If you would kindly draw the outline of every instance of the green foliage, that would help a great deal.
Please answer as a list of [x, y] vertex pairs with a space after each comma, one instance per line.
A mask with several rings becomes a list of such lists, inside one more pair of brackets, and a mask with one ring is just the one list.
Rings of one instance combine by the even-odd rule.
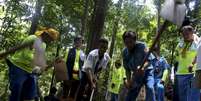
[[[116, 4], [109, 0], [109, 4], [106, 18], [104, 28], [104, 37], [108, 38], [110, 42], [112, 38], [113, 29], [115, 18], [120, 17], [119, 23], [114, 50], [114, 57], [120, 57], [122, 50], [124, 46], [122, 39], [122, 35], [124, 31], [129, 30], [134, 31], [138, 33], [138, 39], [143, 42], [147, 43], [147, 47], [151, 45], [156, 34], [157, 26], [157, 20], [156, 7], [158, 7], [158, 0], [145, 0], [148, 1], [154, 1], [152, 6], [155, 8], [150, 8], [150, 4], [143, 4], [142, 0], [123, 0], [123, 5], [120, 11], [121, 15], [117, 15], [117, 9]], [[61, 35], [59, 41], [55, 43], [48, 44], [47, 53], [47, 58], [49, 62], [55, 59], [57, 47], [59, 47], [61, 57], [64, 53], [63, 52], [65, 48], [73, 46], [73, 39], [76, 35], [80, 34], [81, 28], [81, 19], [84, 14], [84, 0], [45, 0], [41, 1], [39, 0], [42, 5], [41, 15], [38, 26], [52, 27], [58, 30]], [[0, 4], [0, 51], [8, 49], [21, 43], [24, 38], [28, 36], [28, 34], [35, 9], [37, 5], [37, 0], [5, 0], [3, 4]], [[176, 46], [179, 40], [178, 28], [174, 25], [170, 25], [167, 29], [162, 35], [160, 39], [160, 47], [161, 55], [165, 56], [170, 63], [171, 60], [171, 53], [173, 48], [173, 44]], [[9, 92], [7, 84], [8, 84], [8, 67], [4, 61], [0, 61], [0, 83], [1, 99], [7, 100]], [[39, 78], [39, 87], [42, 92], [42, 96], [48, 95], [49, 86], [51, 81], [52, 69], [47, 70]], [[196, 9], [192, 9], [188, 15], [190, 15], [191, 19], [196, 19], [195, 23], [193, 24], [198, 32], [201, 33], [201, 5], [194, 5]], [[107, 83], [106, 78], [108, 78], [108, 71], [101, 73], [99, 85], [100, 85], [99, 93], [96, 99], [104, 99], [106, 89]], [[83, 36], [87, 39], [89, 32], [90, 22], [94, 8], [94, 0], [89, 0], [88, 15], [87, 20], [86, 35]], [[161, 1], [161, 3], [165, 1], [164, 0]]]

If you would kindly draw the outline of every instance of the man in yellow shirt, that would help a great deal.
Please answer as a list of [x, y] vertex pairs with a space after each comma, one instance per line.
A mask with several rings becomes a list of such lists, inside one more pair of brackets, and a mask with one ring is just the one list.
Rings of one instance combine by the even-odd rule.
[[[36, 32], [35, 35], [31, 35], [26, 38], [22, 43], [21, 45], [17, 46], [17, 48], [24, 47], [22, 50], [18, 51], [17, 51], [8, 59], [6, 59], [6, 61], [9, 67], [9, 72], [10, 86], [11, 94], [9, 98], [9, 101], [22, 101], [26, 100], [27, 101], [34, 100], [35, 97], [37, 97], [36, 81], [36, 77], [35, 73], [39, 73], [39, 72], [44, 70], [47, 66], [45, 56], [45, 52], [46, 44], [57, 39], [59, 34], [60, 33], [51, 28], [46, 28], [44, 29]], [[25, 46], [26, 43], [26, 48]]]

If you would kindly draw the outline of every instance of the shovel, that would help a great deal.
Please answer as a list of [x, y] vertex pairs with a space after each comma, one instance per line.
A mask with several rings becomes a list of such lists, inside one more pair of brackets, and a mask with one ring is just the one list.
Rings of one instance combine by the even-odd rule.
[[[186, 1], [184, 0], [166, 0], [163, 7], [162, 7], [160, 15], [162, 15], [160, 16], [166, 20], [164, 22], [157, 32], [154, 40], [153, 43], [150, 48], [147, 54], [144, 58], [142, 63], [138, 69], [139, 70], [144, 70], [147, 68], [145, 67], [144, 69], [144, 65], [151, 52], [152, 52], [154, 47], [159, 39], [161, 35], [167, 27], [169, 22], [173, 22], [171, 23], [178, 25], [176, 26], [181, 27], [184, 19], [185, 17], [186, 9], [187, 9], [184, 3]], [[135, 78], [138, 73], [135, 71], [133, 76], [132, 77], [134, 81], [133, 82], [135, 81]]]

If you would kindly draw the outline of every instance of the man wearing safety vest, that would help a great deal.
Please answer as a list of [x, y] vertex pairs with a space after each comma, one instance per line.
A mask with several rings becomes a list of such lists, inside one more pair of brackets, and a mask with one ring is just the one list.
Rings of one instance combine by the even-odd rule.
[[108, 90], [111, 94], [111, 101], [118, 101], [118, 97], [120, 90], [121, 85], [124, 83], [125, 74], [124, 69], [123, 69], [121, 60], [117, 60], [112, 64], [111, 68], [111, 72], [110, 70], [111, 74], [110, 77], [109, 81], [110, 79], [109, 86], [109, 90]]
[[55, 29], [49, 28], [43, 28], [45, 29], [36, 32], [35, 35], [31, 35], [26, 38], [25, 39], [22, 43], [21, 45], [17, 46], [18, 48], [23, 46], [23, 48], [26, 43], [27, 45], [28, 46], [19, 51], [17, 51], [8, 59], [6, 59], [6, 61], [9, 67], [9, 73], [10, 87], [11, 93], [9, 99], [9, 101], [33, 101], [35, 97], [37, 97], [36, 75], [34, 74], [39, 73], [41, 73], [47, 66], [46, 62], [45, 55], [46, 44], [50, 43], [50, 42], [55, 40], [58, 38], [59, 34]]
[[78, 89], [80, 85], [81, 71], [81, 69], [85, 59], [85, 55], [81, 48], [82, 48], [83, 41], [83, 37], [82, 36], [78, 36], [74, 38], [74, 47], [68, 50], [67, 48], [64, 59], [66, 62], [66, 64], [68, 72], [68, 76], [69, 80], [65, 82], [64, 83], [64, 92], [63, 94], [64, 98], [67, 97], [67, 96], [70, 91], [70, 99], [73, 99], [78, 96], [75, 95], [76, 93], [79, 89]]
[[182, 36], [183, 38], [179, 43], [177, 48], [178, 52], [176, 59], [178, 62], [178, 69], [176, 73], [176, 93], [178, 96], [179, 101], [200, 101], [200, 91], [194, 87], [194, 72], [196, 60], [196, 53], [198, 45], [200, 39], [199, 38], [195, 33], [194, 35], [194, 31], [193, 27], [188, 25], [189, 26], [184, 26], [182, 29]]
[[152, 61], [154, 62], [152, 64], [154, 68], [154, 72], [155, 86], [155, 90], [156, 100], [159, 101], [165, 101], [165, 90], [164, 85], [167, 79], [168, 75], [168, 70], [170, 67], [166, 60], [163, 56], [159, 56], [159, 52], [158, 54], [156, 49], [154, 49], [153, 53], [155, 57], [154, 58]]
[[[91, 89], [88, 91], [90, 92], [86, 92], [87, 98], [83, 100], [89, 101], [90, 99], [91, 92], [90, 90], [92, 90], [92, 93], [96, 87], [97, 89], [96, 85], [98, 78], [99, 75], [98, 75], [102, 69], [106, 69], [108, 63], [110, 59], [110, 57], [108, 53], [106, 52], [108, 48], [108, 40], [103, 38], [101, 38], [100, 40], [99, 38], [98, 44], [98, 48], [91, 51], [87, 57], [87, 58], [84, 63], [83, 68], [82, 70], [84, 74], [81, 81], [82, 83], [81, 90], [82, 88], [81, 92], [82, 92], [84, 88], [87, 84], [87, 83], [89, 84]], [[91, 101], [93, 97], [91, 95]], [[92, 94], [93, 96], [93, 93]]]

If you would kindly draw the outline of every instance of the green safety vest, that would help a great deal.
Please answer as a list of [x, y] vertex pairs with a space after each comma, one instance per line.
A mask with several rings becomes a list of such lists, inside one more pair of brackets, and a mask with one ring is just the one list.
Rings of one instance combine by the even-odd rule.
[[[188, 67], [193, 61], [196, 55], [197, 48], [196, 50], [197, 47], [192, 47], [192, 44], [188, 43], [186, 45], [186, 43], [182, 46], [184, 47], [178, 47], [178, 50], [179, 54], [176, 58], [177, 61], [179, 62], [177, 74], [190, 74], [189, 70], [188, 72]], [[182, 52], [185, 46], [186, 48], [187, 46], [186, 54], [182, 54]]]
[[[79, 64], [80, 54], [80, 50], [77, 50], [76, 48], [76, 56], [73, 69], [75, 71], [79, 71]], [[79, 80], [79, 75], [78, 74], [74, 74], [73, 72], [73, 77], [75, 80]]]
[[[109, 89], [108, 90], [113, 93], [118, 94], [119, 94], [119, 89], [120, 91], [121, 84], [123, 84], [123, 79], [125, 76], [125, 71], [123, 67], [118, 68], [118, 70], [115, 66], [114, 68], [114, 64], [112, 67], [113, 68], [111, 72], [112, 72], [111, 77], [111, 79], [108, 86], [110, 87], [108, 87]], [[116, 85], [112, 88], [112, 84]]]
[[[79, 71], [79, 65], [80, 53], [80, 49], [76, 49], [76, 55], [73, 69], [75, 71]], [[64, 61], [67, 62], [68, 54], [69, 50], [67, 48], [64, 56]], [[73, 74], [73, 79], [78, 80], [79, 80], [79, 75], [77, 74]]]
[[[31, 46], [29, 47], [28, 47], [20, 51], [15, 52], [11, 57], [10, 60], [11, 62], [21, 69], [29, 73], [31, 73], [34, 66], [33, 64], [34, 52], [35, 48], [34, 50]], [[27, 37], [22, 43], [22, 44], [25, 43], [34, 42], [38, 37], [34, 35], [31, 35]], [[45, 49], [46, 47], [46, 43], [45, 45], [44, 41], [41, 47]]]

